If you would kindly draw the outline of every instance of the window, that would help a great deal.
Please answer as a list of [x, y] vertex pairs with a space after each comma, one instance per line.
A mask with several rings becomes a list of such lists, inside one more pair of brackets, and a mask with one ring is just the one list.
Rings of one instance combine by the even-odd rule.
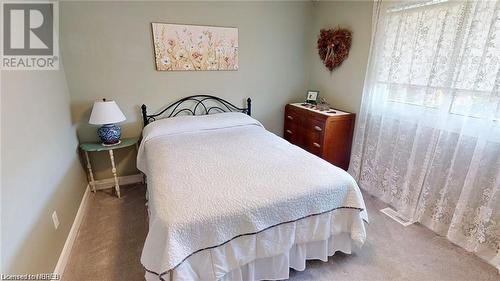
[[431, 109], [447, 109], [449, 113], [481, 118], [500, 118], [500, 9], [494, 1], [425, 1], [411, 4], [405, 3], [387, 10], [377, 35], [376, 64], [376, 73], [377, 89], [383, 92], [387, 102], [394, 102], [425, 107]]

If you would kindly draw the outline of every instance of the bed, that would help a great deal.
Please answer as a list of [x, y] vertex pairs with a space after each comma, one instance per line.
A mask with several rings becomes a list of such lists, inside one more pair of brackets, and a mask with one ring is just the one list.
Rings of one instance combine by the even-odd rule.
[[304, 271], [306, 260], [317, 259], [325, 261], [337, 251], [349, 254], [362, 246], [366, 238], [364, 223], [368, 219], [362, 196], [354, 179], [344, 171], [267, 131], [260, 122], [251, 117], [251, 99], [247, 100], [246, 107], [240, 108], [220, 98], [208, 95], [196, 95], [179, 100], [158, 113], [149, 116], [146, 105], [142, 106], [144, 126], [143, 137], [137, 158], [138, 168], [146, 175], [149, 221], [149, 230], [141, 257], [146, 280], [235, 280], [239, 281], [288, 279], [290, 268]]

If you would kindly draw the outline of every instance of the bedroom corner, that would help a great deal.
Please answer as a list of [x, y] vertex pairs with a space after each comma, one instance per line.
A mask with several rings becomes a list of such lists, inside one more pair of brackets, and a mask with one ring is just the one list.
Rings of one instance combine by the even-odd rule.
[[393, 0], [178, 1], [127, 1], [1, 0], [0, 43], [0, 162], [0, 280], [53, 280], [240, 281], [421, 280], [486, 281], [499, 279], [500, 267], [500, 0]]

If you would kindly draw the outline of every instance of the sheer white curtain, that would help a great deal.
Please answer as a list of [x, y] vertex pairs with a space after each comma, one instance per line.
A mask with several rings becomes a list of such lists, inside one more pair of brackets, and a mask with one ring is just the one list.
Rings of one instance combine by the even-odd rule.
[[359, 113], [350, 171], [363, 189], [389, 203], [405, 216], [426, 226], [486, 260], [500, 270], [500, 1], [436, 1], [388, 2], [382, 1], [375, 5], [372, 43], [360, 114]]

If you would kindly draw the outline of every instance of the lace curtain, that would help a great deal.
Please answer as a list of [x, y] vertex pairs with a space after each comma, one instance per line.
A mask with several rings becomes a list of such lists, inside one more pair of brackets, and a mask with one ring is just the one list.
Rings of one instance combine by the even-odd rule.
[[424, 1], [400, 2], [384, 1], [375, 3], [372, 44], [364, 89], [361, 109], [358, 119], [349, 171], [363, 189], [390, 204], [401, 214], [411, 220], [419, 222], [464, 248], [475, 253], [500, 270], [500, 1]]

